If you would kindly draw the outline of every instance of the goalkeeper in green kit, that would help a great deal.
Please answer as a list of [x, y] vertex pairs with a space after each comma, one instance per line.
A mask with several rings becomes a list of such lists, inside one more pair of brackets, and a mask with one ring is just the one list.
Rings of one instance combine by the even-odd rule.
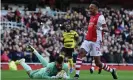
[[43, 68], [36, 70], [32, 70], [30, 66], [25, 63], [25, 59], [17, 60], [17, 64], [18, 62], [21, 66], [22, 64], [22, 66], [27, 72], [30, 78], [37, 79], [70, 79], [69, 70], [68, 64], [66, 63], [64, 63], [63, 57], [60, 56], [56, 58], [55, 62], [48, 63], [37, 51], [38, 50], [35, 50], [32, 46], [28, 46], [28, 47], [30, 50], [31, 51], [34, 53], [42, 64], [44, 68]]

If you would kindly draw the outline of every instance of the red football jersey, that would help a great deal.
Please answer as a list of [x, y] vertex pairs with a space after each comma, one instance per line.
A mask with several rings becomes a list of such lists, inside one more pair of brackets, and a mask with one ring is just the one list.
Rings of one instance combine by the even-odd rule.
[[88, 31], [86, 36], [86, 40], [93, 41], [93, 42], [102, 41], [102, 31], [97, 28], [100, 27], [98, 28], [102, 27], [102, 24], [106, 24], [104, 16], [99, 13], [94, 16], [92, 16], [91, 15], [90, 20], [88, 27]]

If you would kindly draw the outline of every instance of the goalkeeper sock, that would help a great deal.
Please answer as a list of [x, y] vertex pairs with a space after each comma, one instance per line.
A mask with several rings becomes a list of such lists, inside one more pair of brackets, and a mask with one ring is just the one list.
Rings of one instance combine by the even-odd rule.
[[36, 50], [34, 50], [34, 53], [37, 57], [44, 67], [46, 67], [48, 63]]
[[26, 71], [31, 71], [32, 70], [31, 67], [24, 62], [19, 63], [21, 64]]
[[68, 59], [68, 61], [70, 65], [70, 69], [73, 68], [73, 59], [71, 58], [72, 59]]

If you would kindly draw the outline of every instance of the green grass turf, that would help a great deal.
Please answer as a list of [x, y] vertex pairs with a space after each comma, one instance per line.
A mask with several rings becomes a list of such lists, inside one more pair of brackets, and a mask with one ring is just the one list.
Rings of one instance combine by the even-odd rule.
[[[39, 80], [37, 79], [30, 79], [26, 73], [26, 72], [22, 70], [20, 71], [11, 71], [7, 70], [9, 71], [5, 70], [2, 70], [1, 73], [1, 80]], [[98, 74], [96, 70], [93, 74], [90, 74], [88, 70], [84, 71], [82, 70], [80, 74], [80, 76], [79, 80], [113, 80], [112, 75], [109, 73], [104, 71], [103, 70], [101, 74]], [[133, 71], [117, 71], [119, 76], [119, 79], [117, 80], [133, 80]], [[72, 79], [74, 75], [74, 71], [71, 75], [71, 77]], [[40, 80], [42, 80], [41, 78]]]

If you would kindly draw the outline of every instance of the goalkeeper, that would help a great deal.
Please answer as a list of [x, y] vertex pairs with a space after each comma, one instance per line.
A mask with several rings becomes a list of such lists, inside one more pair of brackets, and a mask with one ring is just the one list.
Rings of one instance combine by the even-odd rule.
[[27, 72], [29, 76], [29, 77], [35, 79], [33, 78], [40, 79], [70, 79], [69, 70], [67, 69], [69, 69], [67, 64], [62, 61], [64, 61], [62, 57], [60, 56], [56, 58], [55, 62], [48, 63], [37, 51], [38, 50], [35, 50], [32, 46], [28, 46], [28, 47], [37, 57], [42, 64], [44, 68], [43, 68], [36, 70], [32, 70], [30, 66], [25, 63], [25, 59], [18, 60], [17, 63], [21, 63], [19, 64], [22, 65], [22, 66]]

